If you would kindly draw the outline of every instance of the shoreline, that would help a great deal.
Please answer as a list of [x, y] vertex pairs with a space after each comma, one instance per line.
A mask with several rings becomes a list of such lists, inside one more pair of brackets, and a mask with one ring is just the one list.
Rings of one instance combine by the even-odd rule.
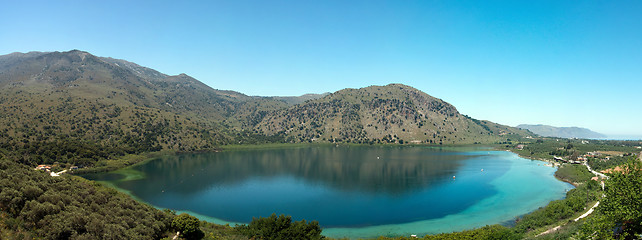
[[[554, 167], [558, 169], [563, 165], [553, 160], [539, 158], [531, 157], [523, 155], [518, 152], [517, 152], [512, 149], [505, 150], [516, 154], [520, 157], [527, 159], [538, 161], [546, 162], [552, 164], [552, 167]], [[556, 175], [558, 174], [554, 174], [554, 177], [559, 180], [563, 182], [569, 183], [575, 187], [579, 187], [579, 183], [574, 182], [567, 179], [561, 178]]]
[[105, 160], [104, 166], [97, 166], [79, 169], [69, 173], [77, 176], [85, 174], [90, 174], [112, 172], [143, 164], [161, 157], [183, 154], [214, 153], [227, 151], [248, 150], [275, 149], [295, 146], [299, 147], [317, 145], [327, 145], [323, 143], [267, 143], [265, 144], [252, 144], [244, 145], [238, 144], [221, 146], [210, 149], [204, 149], [192, 151], [163, 150], [155, 152], [146, 152], [135, 154], [128, 154], [117, 158]]
[[183, 154], [213, 153], [229, 151], [252, 150], [277, 149], [284, 148], [294, 148], [316, 146], [356, 146], [354, 147], [365, 146], [394, 147], [419, 147], [442, 148], [461, 148], [465, 147], [486, 148], [497, 150], [495, 146], [484, 145], [462, 144], [461, 145], [455, 144], [433, 145], [435, 144], [378, 144], [338, 143], [320, 142], [318, 143], [272, 143], [250, 144], [237, 144], [223, 145], [210, 149], [204, 149], [192, 151], [163, 150], [155, 152], [144, 152], [136, 154], [128, 154], [112, 159], [104, 160], [104, 165], [78, 169], [69, 173], [72, 175], [78, 175], [118, 171], [126, 168], [136, 166], [161, 157]]
[[81, 168], [70, 173], [73, 175], [78, 175], [98, 173], [111, 172], [123, 169], [145, 163], [154, 159], [165, 156], [180, 154], [181, 152], [174, 151], [170, 150], [164, 150], [156, 152], [147, 152], [136, 154], [129, 154], [113, 159], [105, 160], [104, 165], [95, 167]]

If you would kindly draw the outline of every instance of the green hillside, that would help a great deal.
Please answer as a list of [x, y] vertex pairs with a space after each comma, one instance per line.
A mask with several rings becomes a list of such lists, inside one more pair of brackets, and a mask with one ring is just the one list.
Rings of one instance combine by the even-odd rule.
[[97, 160], [114, 158], [129, 153], [151, 152], [162, 150], [187, 151], [205, 150], [230, 143], [263, 141], [261, 137], [240, 129], [259, 121], [266, 112], [289, 106], [284, 101], [251, 97], [236, 92], [215, 90], [186, 75], [170, 76], [124, 61], [97, 57], [85, 52], [75, 50], [67, 52], [12, 54], [0, 57], [0, 134], [0, 145], [16, 156], [18, 161], [31, 165], [58, 162], [91, 167]]

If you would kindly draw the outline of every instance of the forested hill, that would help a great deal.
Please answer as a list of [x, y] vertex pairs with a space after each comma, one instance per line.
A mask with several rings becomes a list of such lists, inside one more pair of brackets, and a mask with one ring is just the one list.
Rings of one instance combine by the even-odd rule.
[[16, 53], [0, 56], [0, 86], [3, 91], [24, 91], [31, 94], [45, 93], [50, 94], [61, 93], [74, 97], [91, 98], [110, 103], [160, 109], [169, 112], [185, 115], [189, 117], [200, 117], [215, 121], [227, 120], [237, 114], [243, 115], [245, 103], [260, 100], [267, 110], [288, 106], [286, 101], [269, 98], [252, 97], [233, 91], [216, 90], [185, 74], [170, 76], [148, 68], [123, 60], [108, 58], [97, 57], [83, 51], [74, 50], [67, 52], [53, 52], [49, 53], [31, 52], [26, 54]]
[[101, 159], [108, 159], [128, 153], [152, 152], [165, 149], [181, 151], [207, 150], [226, 144], [273, 142], [324, 142], [458, 144], [507, 142], [512, 138], [527, 136], [529, 132], [487, 121], [480, 121], [460, 114], [454, 106], [411, 87], [397, 84], [356, 89], [346, 89], [330, 94], [311, 94], [298, 97], [262, 97], [250, 96], [237, 92], [214, 89], [185, 74], [172, 76], [123, 60], [95, 56], [86, 52], [74, 50], [66, 52], [44, 52], [14, 53], [0, 57], [0, 147], [13, 154], [17, 161], [31, 165], [56, 162], [90, 166]]
[[377, 143], [467, 144], [478, 143], [491, 143], [507, 141], [512, 137], [521, 137], [529, 135], [526, 131], [485, 121], [480, 121], [459, 113], [455, 107], [445, 101], [433, 97], [412, 87], [400, 84], [392, 84], [385, 86], [374, 86], [358, 89], [345, 89], [315, 100], [310, 100], [286, 109], [276, 111], [263, 119], [256, 127], [260, 132], [267, 135], [280, 134], [286, 136], [286, 141], [295, 142], [328, 142]]
[[216, 90], [186, 75], [170, 76], [121, 60], [97, 57], [85, 52], [75, 50], [67, 52], [43, 52], [17, 53], [0, 56], [0, 147], [5, 149], [21, 162], [31, 165], [56, 162], [90, 166], [100, 159], [108, 159], [128, 153], [149, 152], [167, 149], [182, 151], [206, 150], [220, 145], [240, 142], [279, 141], [272, 139], [264, 139], [241, 129], [256, 124], [267, 112], [289, 106], [285, 101], [268, 98], [250, 97], [237, 92]]

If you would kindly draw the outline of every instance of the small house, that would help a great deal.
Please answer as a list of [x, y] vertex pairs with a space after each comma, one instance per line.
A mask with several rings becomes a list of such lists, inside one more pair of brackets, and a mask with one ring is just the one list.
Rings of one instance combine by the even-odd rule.
[[51, 166], [47, 165], [38, 165], [36, 168], [36, 170], [46, 170], [44, 171], [48, 170], [51, 170]]
[[621, 166], [617, 166], [614, 168], [608, 169], [600, 171], [601, 173], [610, 174], [614, 172], [624, 172], [623, 168], [619, 167]]

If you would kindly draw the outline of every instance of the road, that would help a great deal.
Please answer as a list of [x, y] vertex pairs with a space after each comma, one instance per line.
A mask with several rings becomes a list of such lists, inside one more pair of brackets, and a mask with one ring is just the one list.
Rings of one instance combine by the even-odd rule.
[[59, 176], [64, 173], [68, 171], [66, 170], [64, 170], [56, 173], [52, 171], [51, 173], [50, 171], [50, 176], [55, 177]]
[[582, 163], [587, 167], [588, 170], [597, 176], [598, 176], [602, 178], [608, 179], [608, 175], [607, 177], [606, 175], [593, 170], [591, 168], [587, 163], [587, 162]]

